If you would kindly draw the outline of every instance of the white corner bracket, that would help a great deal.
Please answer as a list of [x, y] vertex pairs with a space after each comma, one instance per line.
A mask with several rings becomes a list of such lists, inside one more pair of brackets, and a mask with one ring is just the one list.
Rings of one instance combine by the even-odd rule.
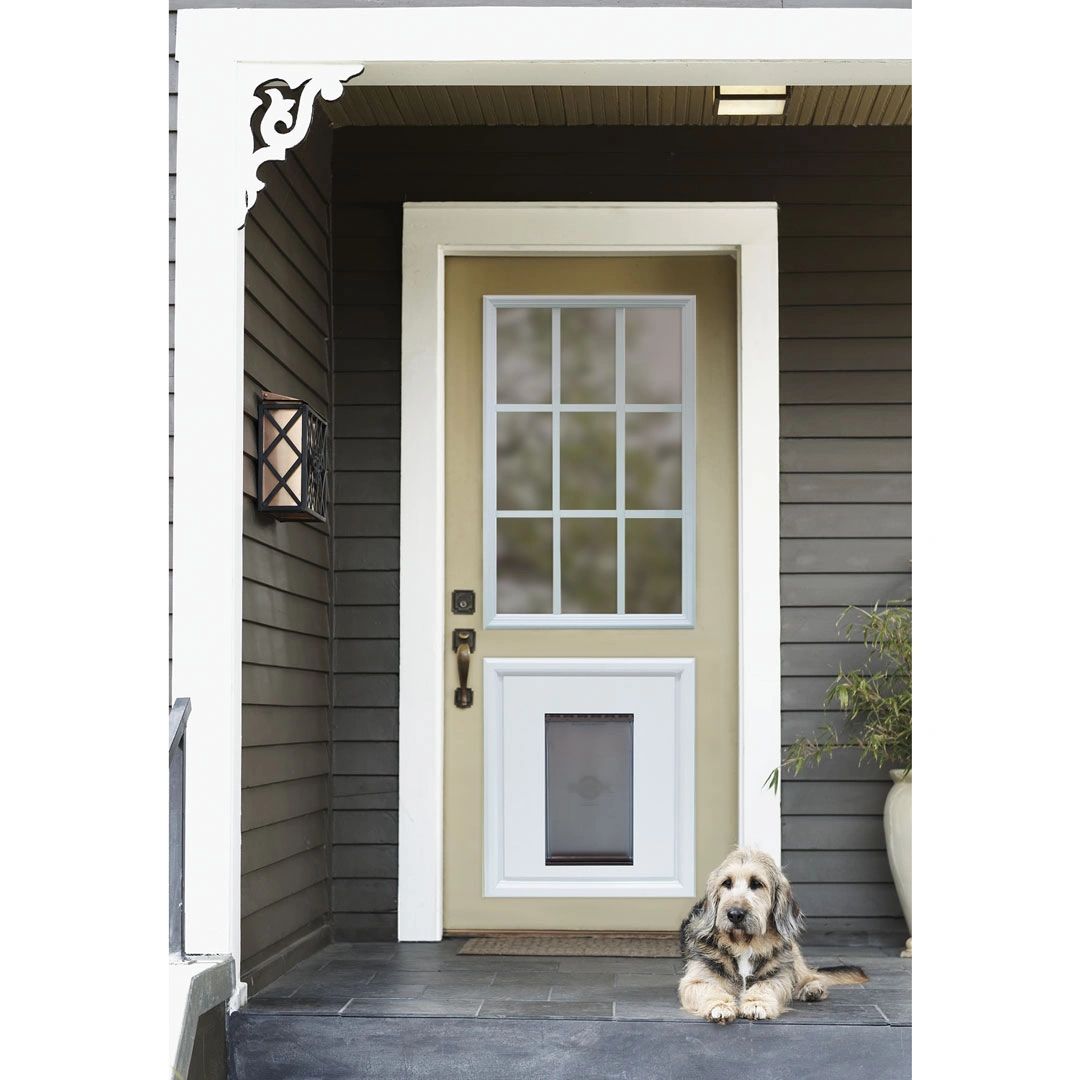
[[345, 83], [363, 72], [363, 66], [320, 65], [297, 67], [290, 65], [286, 73], [272, 72], [259, 65], [240, 65], [248, 76], [245, 81], [243, 118], [251, 134], [251, 145], [247, 151], [247, 160], [242, 169], [244, 188], [239, 228], [243, 228], [247, 212], [266, 183], [258, 177], [258, 170], [266, 161], [284, 161], [288, 151], [302, 142], [310, 127], [316, 98], [320, 96], [328, 102], [341, 97]]

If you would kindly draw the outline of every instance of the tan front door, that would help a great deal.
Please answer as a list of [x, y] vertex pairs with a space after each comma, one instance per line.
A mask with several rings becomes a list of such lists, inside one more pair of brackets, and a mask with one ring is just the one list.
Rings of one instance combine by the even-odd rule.
[[[484, 658], [690, 658], [695, 682], [691, 784], [693, 893], [737, 838], [737, 589], [736, 277], [733, 259], [725, 256], [448, 258], [446, 261], [446, 580], [448, 589], [473, 591], [475, 614], [448, 614], [445, 670], [444, 928], [447, 930], [675, 929], [691, 902], [687, 896], [650, 895], [650, 878], [635, 880], [636, 864], [663, 859], [667, 809], [666, 736], [643, 704], [639, 716], [632, 681], [593, 682], [582, 699], [567, 696], [565, 679], [530, 682], [538, 695], [553, 687], [519, 752], [512, 743], [525, 722], [505, 716], [501, 736], [509, 765], [492, 799], [485, 830]], [[492, 844], [490, 808], [504, 821], [526, 821], [525, 831], [544, 850], [521, 853], [548, 874], [558, 895], [484, 895]], [[454, 628], [476, 630], [476, 647], [468, 671], [474, 704], [456, 708], [457, 659], [449, 647]], [[590, 894], [574, 882], [614, 881], [617, 895]]]

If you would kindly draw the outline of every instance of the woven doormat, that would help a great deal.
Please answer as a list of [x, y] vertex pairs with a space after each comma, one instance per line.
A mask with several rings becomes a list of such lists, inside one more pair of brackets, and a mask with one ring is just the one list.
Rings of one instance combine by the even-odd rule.
[[468, 938], [458, 951], [459, 955], [568, 956], [583, 956], [676, 958], [681, 955], [678, 934], [646, 934], [514, 935], [510, 934]]

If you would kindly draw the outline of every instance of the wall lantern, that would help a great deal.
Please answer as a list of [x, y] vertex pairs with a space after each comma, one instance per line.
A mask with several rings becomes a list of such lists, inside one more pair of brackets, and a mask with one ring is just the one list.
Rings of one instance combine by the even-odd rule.
[[301, 400], [264, 391], [259, 402], [257, 419], [258, 449], [256, 472], [256, 503], [258, 510], [284, 520], [326, 521], [327, 496], [327, 421]]
[[787, 85], [724, 85], [715, 87], [714, 96], [717, 116], [764, 115], [782, 115], [786, 106], [787, 92]]

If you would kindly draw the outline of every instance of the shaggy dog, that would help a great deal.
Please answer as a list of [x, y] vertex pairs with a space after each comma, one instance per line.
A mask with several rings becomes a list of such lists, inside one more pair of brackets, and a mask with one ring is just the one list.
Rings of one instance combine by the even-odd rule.
[[738, 847], [708, 877], [705, 895], [692, 909], [681, 926], [681, 946], [686, 965], [679, 987], [680, 1004], [690, 1013], [719, 1024], [741, 1017], [749, 1020], [774, 1019], [786, 1010], [791, 1000], [816, 1001], [826, 997], [828, 986], [865, 983], [869, 980], [860, 967], [848, 966], [813, 969], [806, 964], [797, 943], [802, 917], [789, 883], [773, 859], [763, 853]]

